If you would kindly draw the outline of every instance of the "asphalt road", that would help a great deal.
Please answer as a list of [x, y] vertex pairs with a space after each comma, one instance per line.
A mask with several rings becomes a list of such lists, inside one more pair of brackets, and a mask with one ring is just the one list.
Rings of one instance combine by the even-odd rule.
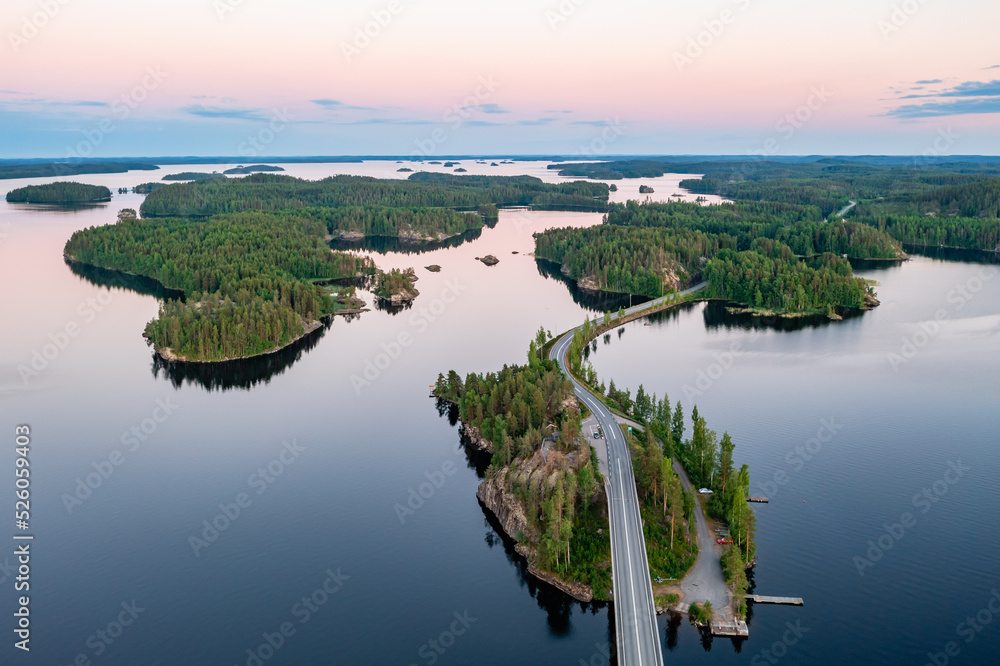
[[[612, 569], [618, 655], [618, 663], [622, 666], [662, 666], [663, 660], [642, 525], [632, 464], [627, 444], [616, 419], [607, 407], [571, 376], [566, 363], [566, 353], [573, 336], [572, 330], [556, 342], [551, 353], [551, 358], [555, 359], [574, 385], [576, 395], [594, 415], [606, 437], [608, 472], [605, 479], [609, 506], [609, 523], [612, 546]], [[655, 306], [672, 298], [668, 296], [624, 311], [627, 315]], [[679, 295], [691, 293], [705, 287], [703, 283]], [[611, 319], [619, 318], [616, 312]]]

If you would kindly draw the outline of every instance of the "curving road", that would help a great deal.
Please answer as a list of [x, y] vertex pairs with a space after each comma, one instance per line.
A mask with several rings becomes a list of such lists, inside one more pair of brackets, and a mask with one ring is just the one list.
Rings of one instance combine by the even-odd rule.
[[[607, 445], [607, 472], [605, 480], [609, 507], [609, 523], [612, 546], [612, 567], [618, 662], [622, 666], [663, 666], [662, 652], [657, 627], [653, 595], [634, 475], [628, 447], [615, 417], [606, 406], [577, 381], [568, 370], [566, 355], [575, 329], [563, 335], [552, 348], [550, 357], [556, 360], [573, 383], [576, 395], [593, 414], [604, 433]], [[676, 298], [702, 289], [707, 284], [703, 283], [691, 289], [625, 310], [626, 316], [667, 302]], [[614, 313], [611, 320], [618, 320], [618, 314]]]

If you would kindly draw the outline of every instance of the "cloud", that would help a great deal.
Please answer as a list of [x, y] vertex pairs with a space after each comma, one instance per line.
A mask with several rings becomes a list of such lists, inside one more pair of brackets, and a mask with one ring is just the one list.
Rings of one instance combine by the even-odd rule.
[[929, 99], [935, 100], [920, 104], [905, 104], [889, 111], [886, 116], [909, 119], [961, 115], [985, 114], [1000, 113], [1000, 80], [982, 81], [967, 81], [942, 91], [924, 94], [915, 94], [900, 96], [898, 100]]
[[326, 98], [309, 100], [313, 103], [327, 110], [354, 110], [375, 111], [379, 109], [369, 107], [346, 105], [342, 101]]
[[470, 120], [465, 123], [466, 125], [476, 127], [487, 127], [500, 126], [505, 124], [491, 121], [479, 120]]
[[574, 113], [573, 112], [572, 110], [545, 110], [546, 113], [570, 114]]
[[541, 126], [550, 124], [558, 119], [551, 117], [544, 117], [539, 119], [529, 120], [521, 120], [516, 123], [517, 125], [526, 126]]
[[251, 108], [230, 108], [211, 106], [207, 106], [200, 104], [193, 104], [182, 107], [182, 110], [192, 115], [204, 118], [212, 118], [246, 120], [265, 120], [267, 117], [263, 110]]
[[503, 114], [510, 113], [510, 111], [503, 108], [499, 105], [494, 103], [484, 103], [482, 104], [463, 107], [463, 110], [474, 110], [489, 114]]
[[593, 126], [598, 127], [612, 124], [611, 121], [601, 120], [581, 120], [577, 121], [572, 121], [568, 124], [573, 125], [580, 125]]
[[910, 119], [962, 115], [987, 114], [1000, 113], [1000, 98], [987, 98], [983, 99], [963, 99], [929, 102], [922, 104], [908, 104], [889, 111], [887, 115], [893, 117], [901, 119]]
[[1000, 96], [1000, 80], [993, 80], [988, 82], [981, 82], [971, 81], [965, 82], [956, 86], [950, 90], [938, 94], [937, 96], [948, 97], [971, 97], [994, 96]]
[[992, 66], [990, 66], [983, 69], [985, 70], [1000, 69], [1000, 64]]
[[914, 82], [918, 85], [925, 85], [940, 84], [944, 81], [940, 79], [930, 79], [928, 80], [922, 80]]

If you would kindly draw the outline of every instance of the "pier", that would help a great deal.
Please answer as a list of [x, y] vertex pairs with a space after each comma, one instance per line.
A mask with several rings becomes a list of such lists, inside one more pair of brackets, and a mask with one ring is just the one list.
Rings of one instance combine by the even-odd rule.
[[767, 596], [752, 594], [747, 594], [746, 598], [760, 604], [790, 605], [797, 606], [804, 606], [803, 598]]

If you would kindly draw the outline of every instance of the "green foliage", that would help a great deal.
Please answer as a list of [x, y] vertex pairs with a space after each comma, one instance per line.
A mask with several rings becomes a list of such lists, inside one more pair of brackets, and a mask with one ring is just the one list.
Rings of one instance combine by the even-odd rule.
[[216, 173], [198, 172], [182, 172], [178, 173], [165, 175], [162, 179], [164, 181], [195, 181], [213, 178], [221, 178], [220, 174]]
[[773, 239], [789, 246], [795, 255], [809, 256], [831, 253], [859, 258], [891, 259], [905, 256], [897, 242], [886, 234], [868, 225], [845, 221], [825, 222], [818, 207], [808, 205], [774, 202], [745, 202], [713, 206], [704, 206], [691, 203], [641, 204], [631, 200], [628, 204], [612, 204], [607, 215], [608, 224], [623, 226], [683, 229], [702, 232], [718, 238], [720, 247], [749, 251], [758, 238]]
[[875, 227], [906, 243], [927, 246], [941, 246], [973, 250], [992, 251], [1000, 250], [1000, 220], [960, 217], [943, 217], [898, 215], [891, 214], [864, 219]]
[[714, 610], [710, 601], [706, 601], [703, 605], [692, 603], [689, 609], [689, 617], [692, 622], [709, 625], [714, 619]]
[[416, 293], [412, 280], [412, 272], [404, 272], [397, 269], [393, 269], [389, 272], [383, 272], [378, 274], [375, 287], [373, 293], [383, 299], [390, 299], [394, 294], [411, 293]]
[[710, 294], [715, 297], [747, 304], [753, 307], [785, 312], [813, 312], [828, 313], [833, 306], [858, 308], [864, 305], [870, 289], [865, 281], [854, 277], [849, 262], [833, 255], [825, 255], [815, 267], [793, 258], [788, 248], [767, 240], [755, 241], [755, 251], [737, 253], [730, 250], [724, 250], [707, 264], [704, 271], [704, 279], [708, 282]]
[[606, 185], [590, 183], [546, 184], [536, 178], [525, 176], [511, 177], [455, 176], [448, 174], [415, 173], [407, 180], [386, 180], [357, 176], [336, 176], [317, 181], [309, 181], [288, 176], [260, 173], [237, 179], [213, 178], [159, 189], [149, 195], [141, 208], [144, 217], [180, 216], [204, 216], [250, 210], [279, 211], [313, 207], [330, 208], [346, 206], [378, 206], [394, 208], [440, 207], [473, 210], [484, 204], [533, 206], [558, 209], [604, 210], [609, 192]]
[[109, 188], [72, 182], [57, 182], [49, 184], [23, 187], [12, 190], [6, 194], [6, 201], [10, 203], [56, 204], [78, 204], [110, 201], [112, 195]]
[[43, 178], [62, 177], [85, 174], [123, 173], [133, 170], [156, 170], [160, 168], [154, 164], [142, 162], [115, 162], [111, 161], [63, 162], [28, 161], [24, 164], [0, 164], [0, 179]]
[[473, 213], [462, 213], [448, 208], [393, 208], [381, 206], [352, 206], [336, 208], [314, 208], [302, 209], [299, 213], [314, 216], [324, 223], [329, 233], [335, 235], [346, 232], [355, 232], [370, 236], [404, 237], [431, 240], [458, 235], [467, 231], [483, 228], [483, 218]]
[[375, 270], [370, 260], [330, 251], [323, 242], [324, 228], [313, 218], [258, 213], [243, 213], [200, 220], [174, 219], [150, 220], [126, 220], [111, 226], [93, 227], [74, 233], [64, 249], [73, 259], [105, 268], [147, 276], [184, 293], [187, 301], [167, 301], [161, 309], [160, 316], [147, 324], [146, 335], [160, 350], [168, 348], [188, 360], [213, 361], [255, 355], [284, 345], [299, 336], [319, 318], [335, 311], [334, 301], [310, 281], [351, 276]]

